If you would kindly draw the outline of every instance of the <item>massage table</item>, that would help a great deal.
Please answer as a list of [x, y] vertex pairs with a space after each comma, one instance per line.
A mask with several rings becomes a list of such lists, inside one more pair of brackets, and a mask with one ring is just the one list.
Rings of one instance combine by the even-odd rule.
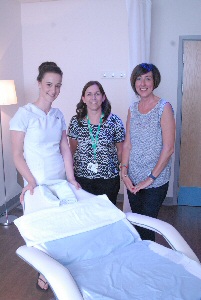
[[[25, 200], [24, 215], [14, 222], [27, 244], [17, 249], [17, 255], [39, 272], [45, 276], [57, 300], [79, 300], [83, 299], [104, 300], [144, 300], [148, 299], [155, 300], [161, 299], [166, 300], [201, 300], [201, 266], [199, 260], [193, 251], [175, 228], [169, 224], [160, 220], [133, 213], [123, 213], [111, 203], [105, 195], [95, 196], [81, 189], [77, 190], [69, 184], [71, 194], [66, 193], [66, 197], [72, 200], [66, 202], [56, 193], [58, 201], [50, 200], [51, 194], [43, 191], [43, 187], [36, 187], [33, 197], [27, 193]], [[150, 229], [162, 235], [170, 245], [171, 249], [150, 241], [142, 241], [139, 235], [135, 229], [135, 225]], [[78, 202], [73, 203], [74, 194]]]

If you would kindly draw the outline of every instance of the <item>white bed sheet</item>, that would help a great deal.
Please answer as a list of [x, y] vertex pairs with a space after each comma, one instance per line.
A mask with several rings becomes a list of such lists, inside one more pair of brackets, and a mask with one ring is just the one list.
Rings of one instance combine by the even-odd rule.
[[78, 262], [68, 265], [68, 269], [76, 282], [85, 300], [129, 300], [134, 299], [143, 300], [147, 299], [152, 300], [195, 300], [201, 299], [201, 280], [190, 273], [181, 265], [179, 265], [153, 252], [147, 247], [146, 242], [140, 242], [131, 244], [115, 251], [111, 254], [98, 259], [94, 259]]
[[120, 299], [125, 300], [138, 299], [143, 300], [147, 299], [155, 300], [159, 299], [176, 300], [195, 300], [201, 299], [201, 266], [196, 262], [191, 260], [184, 255], [150, 241], [141, 241], [138, 236], [133, 233], [124, 221], [118, 221], [118, 222], [87, 232], [62, 239], [49, 242], [43, 245], [43, 249], [63, 265], [66, 266], [75, 280], [85, 300], [116, 300]]

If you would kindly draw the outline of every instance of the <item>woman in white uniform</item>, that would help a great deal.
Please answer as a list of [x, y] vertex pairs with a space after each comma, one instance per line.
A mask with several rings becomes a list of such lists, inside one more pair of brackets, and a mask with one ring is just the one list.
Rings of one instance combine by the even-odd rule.
[[[77, 188], [81, 187], [76, 181], [74, 176], [72, 156], [69, 147], [66, 134], [66, 126], [64, 117], [60, 110], [56, 108], [52, 108], [52, 104], [59, 94], [62, 83], [62, 71], [54, 62], [44, 62], [39, 67], [39, 74], [37, 78], [39, 89], [39, 97], [34, 103], [30, 103], [18, 109], [18, 110], [10, 122], [11, 137], [14, 162], [17, 169], [24, 179], [25, 184], [20, 197], [20, 201], [23, 201], [25, 192], [29, 190], [31, 195], [34, 193], [34, 189], [37, 185], [50, 184], [59, 180], [67, 180]], [[48, 285], [40, 275], [38, 283], [43, 290], [48, 290]]]

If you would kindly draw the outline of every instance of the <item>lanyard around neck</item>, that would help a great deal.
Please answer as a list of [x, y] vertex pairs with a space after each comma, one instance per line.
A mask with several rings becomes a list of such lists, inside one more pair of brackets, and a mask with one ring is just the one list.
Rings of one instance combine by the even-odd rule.
[[94, 161], [96, 161], [96, 155], [97, 145], [99, 138], [100, 127], [101, 127], [103, 121], [104, 113], [102, 112], [99, 122], [97, 130], [95, 137], [96, 138], [94, 138], [91, 125], [88, 115], [87, 113], [86, 119], [87, 117], [87, 122], [90, 136], [92, 144], [93, 151], [94, 157]]

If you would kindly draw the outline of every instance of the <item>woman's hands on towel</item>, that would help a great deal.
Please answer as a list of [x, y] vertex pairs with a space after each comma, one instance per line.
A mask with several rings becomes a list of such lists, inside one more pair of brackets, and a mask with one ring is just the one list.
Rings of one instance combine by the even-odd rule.
[[80, 184], [74, 179], [70, 180], [67, 181], [69, 182], [73, 185], [74, 185], [76, 189], [78, 189], [82, 188]]
[[31, 195], [33, 195], [34, 191], [34, 189], [37, 185], [36, 182], [30, 182], [32, 183], [28, 183], [22, 190], [20, 197], [20, 202], [23, 203], [24, 201], [24, 196], [26, 192], [27, 191], [29, 190]]

